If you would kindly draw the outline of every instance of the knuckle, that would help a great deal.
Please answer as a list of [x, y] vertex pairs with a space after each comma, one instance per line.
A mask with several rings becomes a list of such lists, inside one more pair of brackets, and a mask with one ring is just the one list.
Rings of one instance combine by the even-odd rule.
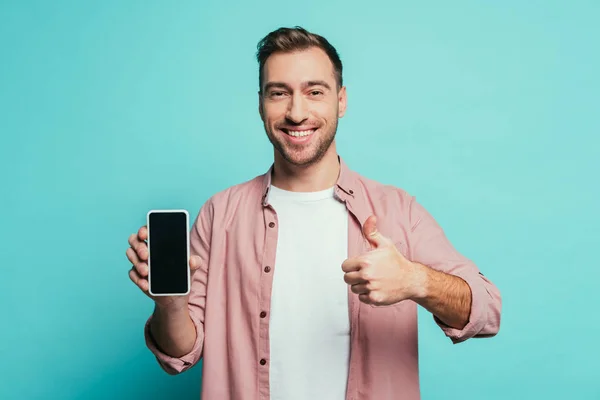
[[373, 291], [369, 293], [369, 299], [372, 303], [376, 304], [380, 304], [381, 300], [382, 302], [381, 294], [378, 292], [373, 292]]
[[147, 245], [146, 247], [145, 243], [140, 243], [136, 248], [136, 252], [137, 250], [138, 255], [143, 256], [145, 253], [147, 249]]
[[141, 275], [144, 276], [147, 274], [147, 265], [144, 263], [140, 263], [136, 265], [137, 272]]
[[369, 280], [372, 279], [372, 271], [368, 268], [361, 271], [361, 278], [365, 280]]

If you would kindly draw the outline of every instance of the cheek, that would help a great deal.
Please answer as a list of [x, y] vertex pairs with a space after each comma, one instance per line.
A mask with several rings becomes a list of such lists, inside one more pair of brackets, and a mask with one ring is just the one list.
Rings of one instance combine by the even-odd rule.
[[312, 114], [317, 117], [325, 119], [330, 121], [336, 117], [338, 112], [338, 105], [336, 102], [328, 101], [324, 101], [322, 102], [317, 102], [313, 104], [312, 110]]
[[271, 124], [275, 123], [285, 118], [285, 106], [280, 104], [271, 104], [263, 107], [263, 113], [266, 123]]

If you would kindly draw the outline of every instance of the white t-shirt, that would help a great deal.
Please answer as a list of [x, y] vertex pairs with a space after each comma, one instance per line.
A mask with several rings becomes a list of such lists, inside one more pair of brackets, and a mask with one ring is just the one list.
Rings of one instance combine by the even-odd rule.
[[344, 204], [333, 197], [334, 189], [315, 192], [290, 192], [271, 186], [269, 193], [269, 202], [277, 213], [279, 228], [274, 271], [270, 320], [270, 391], [272, 400], [303, 400], [314, 399], [341, 400], [345, 398], [348, 373], [350, 338], [347, 286], [343, 278], [342, 263], [348, 256], [348, 212]]

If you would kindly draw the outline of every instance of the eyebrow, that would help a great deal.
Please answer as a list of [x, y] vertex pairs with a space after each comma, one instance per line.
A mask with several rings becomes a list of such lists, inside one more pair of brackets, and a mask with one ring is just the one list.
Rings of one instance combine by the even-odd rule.
[[[331, 89], [330, 85], [326, 82], [322, 80], [313, 80], [307, 81], [302, 83], [301, 87], [304, 89], [314, 86], [322, 86], [330, 91]], [[268, 82], [265, 86], [265, 93], [271, 89], [276, 88], [280, 88], [285, 89], [290, 91], [292, 90], [290, 86], [282, 82]]]

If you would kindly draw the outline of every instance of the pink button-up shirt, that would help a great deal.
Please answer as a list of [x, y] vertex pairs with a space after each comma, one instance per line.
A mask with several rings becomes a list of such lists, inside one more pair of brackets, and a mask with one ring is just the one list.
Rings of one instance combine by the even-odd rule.
[[[189, 301], [189, 310], [197, 332], [196, 342], [189, 354], [176, 358], [163, 353], [156, 345], [149, 332], [147, 323], [145, 329], [146, 343], [164, 370], [171, 374], [181, 373], [203, 359], [201, 399], [206, 400], [269, 400], [269, 316], [273, 275], [277, 273], [276, 246], [278, 235], [278, 217], [268, 201], [268, 192], [271, 181], [272, 166], [267, 173], [215, 194], [202, 207], [191, 231], [190, 244], [192, 254], [200, 256], [204, 263], [194, 274]], [[498, 289], [480, 273], [476, 265], [455, 250], [436, 221], [413, 197], [403, 190], [368, 179], [349, 169], [340, 157], [341, 170], [334, 190], [335, 198], [344, 203], [349, 211], [349, 258], [371, 250], [360, 229], [369, 215], [376, 214], [379, 232], [393, 239], [397, 247], [408, 259], [462, 278], [471, 287], [472, 305], [468, 324], [461, 330], [450, 328], [434, 317], [434, 320], [454, 344], [473, 337], [494, 336], [500, 328], [501, 298]], [[420, 398], [418, 363], [417, 305], [412, 301], [403, 301], [393, 305], [378, 307], [362, 303], [348, 287], [350, 334], [350, 359], [346, 400], [416, 400]], [[344, 278], [341, 265], [331, 265], [340, 270], [340, 281]], [[306, 349], [306, 356], [310, 357], [311, 349]]]

